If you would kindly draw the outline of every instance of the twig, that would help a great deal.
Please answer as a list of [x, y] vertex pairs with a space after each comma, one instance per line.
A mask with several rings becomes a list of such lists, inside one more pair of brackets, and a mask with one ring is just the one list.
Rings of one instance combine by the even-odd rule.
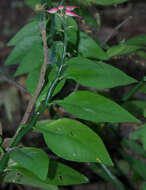
[[20, 190], [24, 190], [22, 186], [18, 184], [15, 184], [16, 187]]
[[78, 82], [75, 86], [74, 91], [74, 92], [78, 90], [80, 85]]
[[144, 82], [144, 78], [143, 78], [132, 88], [131, 88], [127, 94], [123, 96], [122, 101], [125, 102], [129, 100], [137, 91], [141, 88], [145, 81]]
[[21, 91], [30, 95], [28, 91], [22, 86], [14, 80], [12, 79], [11, 79], [4, 74], [0, 72], [0, 78], [9, 83], [10, 84], [11, 84], [17, 88]]
[[130, 16], [127, 18], [114, 28], [113, 30], [107, 37], [103, 42], [102, 45], [103, 47], [106, 43], [107, 45], [107, 43], [117, 32], [122, 26], [129, 22], [130, 19], [131, 21], [132, 17], [133, 16]]
[[46, 35], [46, 28], [42, 25], [40, 25], [40, 29], [42, 36], [43, 43], [44, 47], [44, 62], [41, 69], [40, 76], [37, 87], [32, 98], [30, 100], [28, 104], [27, 108], [20, 124], [20, 125], [24, 125], [26, 123], [33, 108], [37, 98], [41, 90], [45, 80], [45, 75], [48, 62], [49, 64], [48, 55], [48, 49]]
[[[44, 62], [41, 69], [39, 81], [36, 89], [33, 96], [30, 100], [27, 107], [26, 111], [21, 122], [20, 121], [20, 126], [24, 125], [27, 121], [33, 108], [33, 107], [38, 96], [44, 83], [45, 74], [48, 62], [48, 49], [46, 35], [46, 29], [44, 26], [40, 25], [40, 31], [41, 31], [44, 48]], [[31, 121], [27, 126], [22, 128], [18, 128], [18, 129], [14, 135], [12, 139], [13, 139], [11, 143], [8, 146], [8, 151], [9, 149], [10, 148], [12, 148], [18, 145], [18, 144], [24, 135], [28, 133], [34, 125], [42, 112], [43, 112], [46, 107], [46, 104], [43, 104], [41, 108], [42, 109], [39, 113], [38, 115], [36, 112]], [[9, 151], [5, 153], [1, 159], [0, 162], [0, 178], [2, 174], [2, 173], [7, 166], [9, 160], [9, 156], [10, 152]]]

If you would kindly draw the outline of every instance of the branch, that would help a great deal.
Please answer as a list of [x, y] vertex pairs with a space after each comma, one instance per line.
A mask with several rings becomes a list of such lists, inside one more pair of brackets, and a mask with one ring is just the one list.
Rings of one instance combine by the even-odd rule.
[[10, 84], [11, 84], [17, 88], [21, 91], [30, 95], [28, 91], [22, 86], [14, 80], [12, 79], [11, 79], [4, 74], [0, 72], [0, 78], [9, 83]]
[[46, 28], [42, 25], [40, 25], [40, 29], [42, 36], [43, 43], [44, 49], [44, 62], [41, 69], [40, 74], [40, 76], [38, 84], [33, 96], [30, 100], [29, 102], [25, 113], [20, 124], [20, 125], [24, 125], [27, 122], [31, 112], [35, 104], [37, 98], [40, 93], [41, 90], [43, 85], [44, 85], [45, 77], [46, 70], [47, 68], [47, 64], [49, 63], [48, 56], [48, 49], [46, 35]]
[[130, 19], [131, 21], [132, 17], [133, 16], [130, 16], [127, 18], [114, 28], [113, 30], [107, 37], [103, 42], [102, 45], [103, 47], [106, 43], [107, 44], [108, 41], [114, 36], [115, 36], [115, 35], [120, 28], [124, 25], [129, 22]]

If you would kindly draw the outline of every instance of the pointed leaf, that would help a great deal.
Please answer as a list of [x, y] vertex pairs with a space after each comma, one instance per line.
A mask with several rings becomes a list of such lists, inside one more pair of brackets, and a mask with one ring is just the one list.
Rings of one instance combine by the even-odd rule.
[[128, 45], [135, 45], [142, 46], [146, 46], [146, 35], [141, 35], [128, 39], [125, 43]]
[[[49, 166], [48, 175], [46, 179], [42, 181], [47, 185], [45, 186], [50, 185], [69, 185], [78, 184], [87, 183], [88, 181], [87, 177], [86, 177], [70, 167], [54, 160], [50, 159], [49, 162]], [[38, 182], [42, 180], [41, 180], [31, 172], [21, 167], [20, 165], [13, 163], [13, 165], [8, 168], [8, 171], [17, 171], [21, 172], [24, 176], [28, 178], [31, 177], [38, 180]]]
[[125, 43], [121, 43], [123, 44], [113, 46], [108, 49], [107, 53], [109, 57], [117, 56], [122, 55], [129, 54], [136, 51], [140, 49], [142, 49], [142, 47], [140, 46], [132, 45], [128, 45]]
[[43, 125], [36, 129], [40, 130], [43, 134], [46, 143], [51, 150], [59, 156], [67, 160], [82, 162], [102, 162], [108, 165], [112, 165], [112, 162], [106, 149], [100, 137], [89, 128], [85, 125], [75, 120], [67, 119], [68, 118], [64, 118], [53, 122], [47, 124], [49, 125]]
[[18, 62], [20, 62], [24, 56], [25, 55], [29, 52], [33, 45], [35, 46], [35, 44], [40, 43], [41, 43], [41, 37], [36, 35], [32, 36], [30, 36], [26, 38], [25, 38], [18, 43], [17, 45], [12, 51], [8, 57], [6, 61], [6, 65], [15, 64]]
[[66, 62], [67, 68], [64, 74], [64, 77], [69, 79], [73, 79], [74, 80], [82, 85], [97, 89], [102, 88], [112, 88], [118, 86], [127, 85], [136, 82], [136, 80], [128, 76], [124, 73], [116, 68], [108, 64], [106, 64], [102, 62], [92, 61], [88, 59], [81, 57], [75, 57]]
[[47, 155], [43, 150], [35, 148], [25, 147], [23, 148], [17, 148], [10, 153], [10, 158], [12, 159], [21, 166], [27, 169], [32, 172], [38, 177], [43, 180], [45, 180], [47, 176], [48, 172], [49, 160]]
[[39, 67], [43, 64], [43, 48], [41, 44], [36, 44], [30, 51], [23, 59], [16, 72], [15, 75], [16, 76], [26, 73], [30, 72]]
[[79, 118], [95, 122], [111, 122], [115, 123], [122, 122], [139, 122], [139, 120], [138, 120], [128, 112], [121, 107], [117, 104], [111, 100], [106, 98], [105, 97], [98, 94], [93, 93], [88, 91], [76, 91], [78, 92], [74, 92], [67, 97], [63, 100], [57, 100], [53, 102], [64, 107], [66, 110], [67, 111], [72, 114]]
[[78, 184], [87, 183], [88, 181], [87, 177], [84, 176], [75, 170], [66, 165], [63, 164], [54, 160], [50, 160], [48, 175], [46, 182], [46, 183], [56, 185], [69, 185]]
[[128, 101], [122, 105], [123, 107], [131, 113], [136, 116], [142, 117], [146, 117], [146, 101], [134, 100], [136, 101]]
[[90, 58], [91, 58], [103, 60], [108, 60], [109, 58], [108, 56], [104, 51], [91, 37], [86, 34], [82, 32], [80, 32], [80, 38], [78, 50], [80, 55], [81, 54], [83, 57]]
[[30, 172], [27, 170], [21, 167], [14, 167], [14, 168], [7, 171], [3, 174], [3, 177], [4, 178], [0, 179], [1, 182], [10, 183], [15, 183], [24, 185], [29, 186], [42, 188], [48, 190], [58, 190], [57, 186], [56, 186], [49, 184], [45, 183], [45, 181], [43, 181], [38, 178]]
[[38, 21], [34, 21], [26, 25], [18, 32], [16, 34], [8, 43], [7, 45], [9, 46], [13, 46], [17, 44], [17, 43], [21, 41], [25, 38], [31, 36], [38, 35], [40, 34], [40, 30]]

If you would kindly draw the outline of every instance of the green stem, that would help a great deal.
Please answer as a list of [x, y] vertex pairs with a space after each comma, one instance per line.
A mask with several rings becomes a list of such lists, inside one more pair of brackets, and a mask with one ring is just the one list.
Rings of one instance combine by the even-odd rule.
[[7, 166], [7, 165], [9, 158], [9, 153], [5, 153], [1, 160], [0, 161], [0, 178], [1, 176], [1, 175], [3, 171]]
[[[44, 111], [47, 107], [49, 102], [51, 101], [52, 95], [59, 81], [59, 79], [61, 76], [64, 63], [66, 55], [67, 43], [68, 38], [67, 40], [66, 26], [66, 22], [64, 22], [64, 42], [63, 53], [60, 65], [57, 73], [56, 78], [52, 83], [48, 91], [45, 102], [41, 106], [38, 111], [36, 111], [32, 119], [28, 124], [27, 126], [21, 128], [16, 137], [13, 141], [10, 148], [16, 147], [20, 142], [23, 137], [31, 130], [36, 123], [40, 116]], [[7, 166], [9, 159], [9, 152], [6, 152], [0, 161], [0, 176], [4, 170]]]
[[62, 1], [59, 3], [59, 6], [64, 4], [64, 0], [60, 0]]
[[143, 79], [137, 83], [128, 93], [128, 94], [125, 95], [122, 99], [123, 102], [125, 102], [129, 100], [136, 92], [140, 89], [144, 82], [144, 79]]
[[100, 164], [102, 168], [103, 168], [106, 173], [117, 187], [120, 189], [118, 190], [126, 190], [126, 189], [122, 183], [116, 178], [106, 166], [102, 163]]
[[56, 78], [52, 83], [49, 90], [47, 94], [46, 101], [45, 101], [46, 103], [50, 102], [52, 95], [58, 83], [59, 79], [61, 76], [65, 60], [67, 47], [68, 37], [67, 39], [66, 24], [66, 19], [64, 23], [63, 22], [64, 30], [64, 43], [62, 57], [60, 65], [57, 73]]

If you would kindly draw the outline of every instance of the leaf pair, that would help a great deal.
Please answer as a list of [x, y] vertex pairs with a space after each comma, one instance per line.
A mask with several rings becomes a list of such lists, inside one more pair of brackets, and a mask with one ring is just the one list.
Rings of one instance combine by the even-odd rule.
[[4, 182], [13, 182], [20, 184], [24, 184], [36, 187], [40, 187], [44, 188], [53, 186], [52, 187], [52, 189], [56, 188], [56, 187], [52, 185], [67, 185], [84, 183], [88, 182], [88, 179], [84, 176], [73, 169], [61, 163], [54, 160], [49, 159], [47, 155], [43, 150], [35, 148], [27, 147], [23, 147], [25, 148], [17, 148], [10, 153], [10, 157], [13, 161], [14, 162], [11, 161], [7, 170], [5, 174], [4, 175]]

